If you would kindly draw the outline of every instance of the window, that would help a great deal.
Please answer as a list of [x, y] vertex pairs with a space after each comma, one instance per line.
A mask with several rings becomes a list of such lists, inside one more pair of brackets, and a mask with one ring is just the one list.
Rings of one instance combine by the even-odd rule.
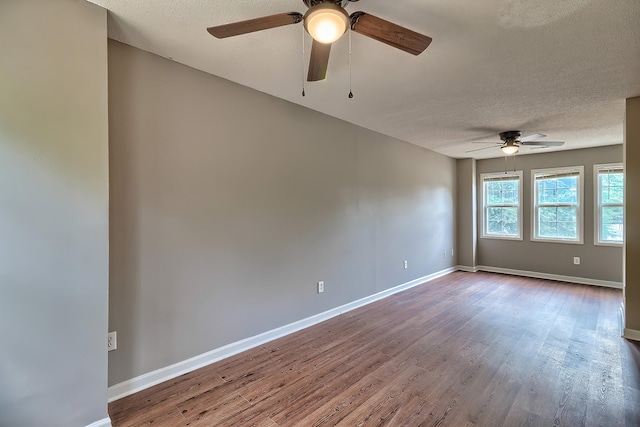
[[583, 216], [582, 204], [583, 194], [583, 189], [582, 185], [584, 172], [584, 166], [577, 166], [568, 168], [532, 170], [533, 198], [533, 213], [532, 240], [583, 244], [582, 232]]
[[522, 190], [522, 171], [516, 171], [512, 172], [504, 173], [481, 174], [481, 178], [483, 189], [483, 202], [482, 237], [489, 238], [514, 239], [522, 240], [522, 212], [521, 208]]
[[616, 164], [594, 165], [594, 170], [596, 197], [594, 197], [596, 205], [595, 210], [595, 222], [596, 226], [594, 243], [597, 245], [619, 245], [623, 243], [624, 209], [624, 176], [621, 162]]

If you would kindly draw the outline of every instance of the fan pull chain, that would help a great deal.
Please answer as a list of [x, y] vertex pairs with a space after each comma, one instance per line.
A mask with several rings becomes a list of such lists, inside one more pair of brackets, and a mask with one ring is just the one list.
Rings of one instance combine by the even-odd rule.
[[305, 31], [304, 26], [300, 26], [302, 27], [302, 63], [301, 61], [302, 67], [302, 97], [305, 97]]
[[352, 32], [350, 28], [348, 29], [349, 37], [349, 92], [348, 96], [351, 100], [354, 96], [352, 92], [352, 45], [351, 41], [352, 39], [351, 34]]

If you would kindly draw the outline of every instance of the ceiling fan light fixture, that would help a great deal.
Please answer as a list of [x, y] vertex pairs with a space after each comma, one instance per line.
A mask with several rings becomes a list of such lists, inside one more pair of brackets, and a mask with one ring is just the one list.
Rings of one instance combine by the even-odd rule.
[[517, 153], [519, 149], [517, 144], [516, 146], [515, 141], [506, 141], [504, 145], [501, 146], [501, 149], [505, 155], [512, 155]]
[[306, 30], [311, 36], [315, 40], [321, 43], [329, 44], [338, 40], [345, 32], [347, 28], [349, 20], [349, 16], [343, 8], [333, 3], [325, 2], [309, 8], [304, 17], [304, 26]]

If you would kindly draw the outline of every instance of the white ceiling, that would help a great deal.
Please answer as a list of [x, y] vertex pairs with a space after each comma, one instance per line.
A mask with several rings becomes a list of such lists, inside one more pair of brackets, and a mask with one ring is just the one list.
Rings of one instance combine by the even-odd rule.
[[[352, 37], [352, 83], [354, 98], [349, 100], [348, 34], [333, 44], [326, 81], [305, 83], [306, 98], [301, 96], [303, 80], [302, 23], [220, 40], [208, 35], [206, 27], [284, 12], [307, 10], [300, 0], [89, 0], [110, 10], [108, 37], [272, 95], [376, 131], [457, 158], [469, 157], [482, 158], [501, 156], [498, 148], [466, 153], [481, 146], [470, 141], [499, 141], [497, 133], [506, 130], [521, 130], [523, 135], [538, 132], [548, 135], [547, 140], [566, 141], [561, 150], [623, 143], [624, 99], [640, 95], [640, 0], [362, 0], [347, 7], [348, 13], [361, 10], [432, 37], [433, 43], [417, 57], [355, 33]], [[312, 39], [306, 34], [304, 67], [307, 63]]]

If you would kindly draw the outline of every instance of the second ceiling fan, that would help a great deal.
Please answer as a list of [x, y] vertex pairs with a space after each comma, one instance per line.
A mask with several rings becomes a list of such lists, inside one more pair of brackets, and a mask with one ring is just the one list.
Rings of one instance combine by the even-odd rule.
[[267, 29], [303, 22], [306, 31], [312, 36], [313, 40], [307, 80], [316, 81], [325, 79], [328, 66], [331, 44], [339, 39], [349, 28], [355, 32], [371, 38], [414, 55], [419, 55], [428, 47], [432, 40], [431, 38], [393, 23], [364, 12], [358, 11], [349, 15], [345, 9], [345, 5], [359, 0], [302, 0], [308, 9], [304, 15], [298, 12], [288, 12], [227, 24], [207, 28], [210, 34], [220, 39]]

